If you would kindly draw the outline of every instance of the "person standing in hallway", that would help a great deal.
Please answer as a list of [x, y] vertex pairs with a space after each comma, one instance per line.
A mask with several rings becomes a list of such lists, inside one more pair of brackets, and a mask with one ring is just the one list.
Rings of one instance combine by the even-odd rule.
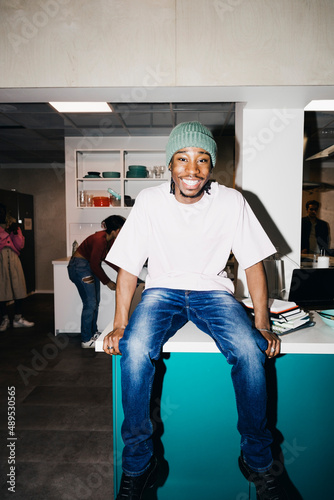
[[[149, 417], [152, 381], [155, 374], [155, 361], [159, 359], [163, 345], [190, 320], [213, 339], [231, 367], [238, 412], [238, 427], [241, 437], [240, 470], [247, 480], [255, 483], [258, 500], [282, 500], [287, 498], [272, 467], [273, 462], [271, 450], [272, 436], [266, 425], [266, 380], [264, 366], [267, 358], [273, 358], [280, 353], [280, 339], [271, 331], [268, 310], [268, 294], [263, 259], [275, 253], [275, 248], [266, 235], [247, 202], [239, 192], [211, 181], [211, 173], [216, 163], [217, 145], [210, 131], [198, 121], [178, 124], [170, 134], [166, 149], [166, 164], [171, 172], [171, 186], [166, 184], [141, 191], [119, 237], [105, 259], [120, 267], [116, 290], [116, 308], [113, 329], [104, 339], [104, 351], [111, 355], [121, 355], [122, 400], [124, 415], [122, 434], [124, 445], [122, 460], [123, 473], [117, 500], [141, 500], [144, 491], [155, 483], [158, 466], [152, 443], [153, 425]], [[253, 324], [241, 304], [235, 299], [233, 283], [224, 271], [231, 251], [246, 274], [248, 287], [254, 305], [255, 319]], [[148, 273], [142, 298], [129, 320], [129, 310], [139, 273], [148, 258]]]
[[[100, 283], [104, 284], [111, 290], [115, 290], [116, 284], [112, 282], [103, 270], [101, 265], [119, 233], [125, 221], [123, 217], [116, 215], [112, 215], [100, 223], [104, 230], [99, 231], [85, 239], [77, 249], [70, 260], [68, 267], [68, 274], [70, 279], [76, 286], [80, 295], [83, 305], [81, 317], [81, 344], [82, 348], [95, 348], [95, 342], [100, 334], [97, 330], [97, 321], [100, 298]], [[106, 262], [117, 271], [117, 267]]]
[[10, 326], [10, 320], [7, 311], [6, 304], [10, 301], [14, 300], [14, 311], [13, 328], [26, 328], [33, 327], [34, 323], [27, 320], [23, 316], [23, 300], [27, 295], [25, 277], [19, 255], [25, 244], [25, 239], [20, 228], [15, 220], [10, 216], [8, 216], [5, 205], [0, 204], [0, 331], [4, 333]]
[[306, 204], [307, 216], [302, 218], [301, 250], [301, 254], [322, 254], [320, 253], [329, 254], [329, 227], [327, 222], [318, 218], [317, 215], [320, 205], [318, 201], [314, 200], [309, 200]]

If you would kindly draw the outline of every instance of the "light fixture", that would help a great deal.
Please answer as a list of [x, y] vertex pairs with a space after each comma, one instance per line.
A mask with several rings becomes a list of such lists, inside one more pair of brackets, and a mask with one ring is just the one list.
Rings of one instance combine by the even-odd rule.
[[312, 100], [304, 109], [304, 111], [334, 111], [334, 100]]
[[49, 102], [50, 105], [58, 111], [64, 113], [111, 113], [112, 111], [108, 103], [104, 102]]

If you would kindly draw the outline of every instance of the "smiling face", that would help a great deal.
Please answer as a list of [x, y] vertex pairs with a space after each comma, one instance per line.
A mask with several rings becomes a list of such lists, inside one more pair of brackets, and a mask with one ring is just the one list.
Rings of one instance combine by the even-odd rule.
[[211, 159], [209, 153], [201, 148], [191, 147], [187, 147], [179, 150], [174, 154], [170, 164], [170, 167], [172, 178], [175, 184], [175, 198], [181, 203], [190, 204], [195, 203], [201, 199], [204, 193], [204, 188], [210, 177], [212, 168], [211, 165]]

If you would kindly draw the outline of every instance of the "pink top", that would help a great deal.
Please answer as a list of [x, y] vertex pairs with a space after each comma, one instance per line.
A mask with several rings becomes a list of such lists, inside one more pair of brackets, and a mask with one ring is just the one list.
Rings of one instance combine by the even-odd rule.
[[21, 250], [24, 248], [25, 243], [25, 239], [20, 228], [19, 227], [16, 235], [12, 231], [9, 235], [5, 229], [0, 226], [0, 251], [4, 250], [3, 249], [3, 248], [8, 247], [12, 249], [17, 255], [19, 255]]

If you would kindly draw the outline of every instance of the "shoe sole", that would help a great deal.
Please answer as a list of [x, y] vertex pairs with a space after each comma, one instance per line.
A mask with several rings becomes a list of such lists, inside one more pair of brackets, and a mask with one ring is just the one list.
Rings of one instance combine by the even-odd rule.
[[157, 460], [155, 458], [154, 465], [154, 466], [150, 474], [147, 479], [143, 492], [146, 490], [144, 489], [149, 489], [153, 487], [155, 484], [157, 480], [158, 466]]

